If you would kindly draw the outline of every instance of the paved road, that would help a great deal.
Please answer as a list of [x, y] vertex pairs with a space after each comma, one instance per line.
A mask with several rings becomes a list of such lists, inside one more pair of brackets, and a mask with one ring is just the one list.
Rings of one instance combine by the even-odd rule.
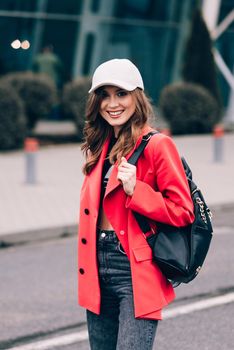
[[[155, 342], [154, 350], [199, 350], [197, 349], [206, 350], [232, 350], [234, 342], [233, 328], [234, 326], [233, 318], [234, 308], [234, 303], [203, 311], [198, 312], [185, 316], [163, 321], [159, 325]], [[90, 350], [88, 343], [87, 342], [80, 342], [72, 345], [64, 346], [60, 349], [67, 350]], [[61, 348], [55, 347], [51, 349], [59, 349]]]
[[[0, 274], [1, 278], [0, 299], [0, 346], [1, 350], [17, 345], [16, 340], [33, 343], [39, 339], [43, 340], [49, 338], [56, 339], [65, 334], [82, 334], [85, 319], [83, 310], [77, 306], [76, 299], [76, 237], [18, 246], [0, 250]], [[233, 331], [234, 327], [233, 313], [234, 309], [234, 303], [218, 306], [166, 320], [160, 323], [157, 338], [157, 350], [182, 349], [197, 350], [198, 346], [203, 350], [209, 349], [216, 350], [233, 349], [234, 339]], [[177, 302], [173, 303], [168, 310], [176, 307], [195, 303], [200, 300], [208, 299], [218, 295], [226, 295], [234, 292], [234, 258], [233, 249], [234, 243], [233, 226], [234, 209], [229, 208], [223, 212], [217, 212], [215, 221], [217, 226], [208, 258], [202, 272], [193, 283], [177, 288]], [[86, 341], [64, 346], [51, 346], [43, 349], [71, 349], [88, 350], [88, 345]], [[30, 350], [24, 347], [19, 350]], [[35, 346], [30, 349], [36, 350]]]

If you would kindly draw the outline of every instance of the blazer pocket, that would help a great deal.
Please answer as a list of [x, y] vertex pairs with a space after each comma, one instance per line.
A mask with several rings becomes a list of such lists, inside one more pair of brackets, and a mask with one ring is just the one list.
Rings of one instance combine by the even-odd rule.
[[147, 245], [146, 245], [135, 248], [132, 248], [134, 255], [135, 258], [137, 262], [148, 260], [152, 260], [152, 252], [151, 248]]

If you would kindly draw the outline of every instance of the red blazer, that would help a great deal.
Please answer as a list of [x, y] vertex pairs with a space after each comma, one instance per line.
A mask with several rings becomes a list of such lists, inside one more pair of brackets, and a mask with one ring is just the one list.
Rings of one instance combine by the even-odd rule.
[[[194, 220], [193, 207], [189, 189], [179, 154], [172, 139], [162, 134], [157, 134], [152, 137], [138, 161], [137, 166], [137, 177], [136, 186], [132, 197], [126, 195], [121, 184], [117, 179], [117, 163], [114, 167], [108, 182], [103, 203], [105, 212], [119, 239], [130, 261], [132, 276], [135, 317], [155, 319], [161, 319], [160, 313], [161, 309], [174, 299], [174, 289], [162, 274], [158, 267], [152, 261], [152, 253], [136, 221], [132, 211], [136, 211], [154, 220], [176, 226], [183, 226], [189, 224]], [[99, 283], [96, 250], [96, 230], [99, 208], [102, 169], [110, 139], [105, 142], [98, 162], [90, 174], [85, 177], [80, 196], [80, 211], [78, 245], [78, 296], [79, 304], [93, 312], [99, 315], [101, 297]], [[147, 126], [131, 152], [126, 156], [127, 160], [141, 141], [143, 135], [153, 130]]]

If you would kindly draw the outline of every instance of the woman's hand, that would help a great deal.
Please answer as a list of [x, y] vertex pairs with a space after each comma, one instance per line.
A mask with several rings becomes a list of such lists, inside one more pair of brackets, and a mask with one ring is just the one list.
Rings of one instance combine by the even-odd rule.
[[125, 192], [127, 195], [132, 196], [136, 183], [136, 166], [133, 165], [128, 163], [126, 159], [127, 158], [122, 157], [121, 160], [120, 165], [119, 163], [118, 170], [117, 179], [121, 181]]

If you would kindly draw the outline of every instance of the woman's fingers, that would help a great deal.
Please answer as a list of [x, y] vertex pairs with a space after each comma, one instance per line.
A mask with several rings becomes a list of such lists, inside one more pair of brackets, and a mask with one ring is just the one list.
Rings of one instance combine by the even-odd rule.
[[135, 172], [135, 170], [133, 169], [125, 168], [122, 167], [118, 168], [118, 171], [123, 173], [130, 174], [134, 174]]
[[118, 165], [118, 170], [117, 179], [122, 182], [123, 188], [125, 192], [129, 195], [132, 195], [133, 193], [136, 182], [136, 167], [133, 165], [128, 163], [125, 157], [122, 157], [121, 160], [119, 167]]
[[126, 159], [127, 158], [122, 157], [121, 160], [121, 161], [118, 167], [119, 171], [135, 172], [136, 168], [134, 165], [128, 163]]
[[118, 176], [125, 176], [127, 178], [135, 177], [136, 173], [136, 171], [133, 167], [132, 169], [124, 168], [120, 167], [118, 170]]

